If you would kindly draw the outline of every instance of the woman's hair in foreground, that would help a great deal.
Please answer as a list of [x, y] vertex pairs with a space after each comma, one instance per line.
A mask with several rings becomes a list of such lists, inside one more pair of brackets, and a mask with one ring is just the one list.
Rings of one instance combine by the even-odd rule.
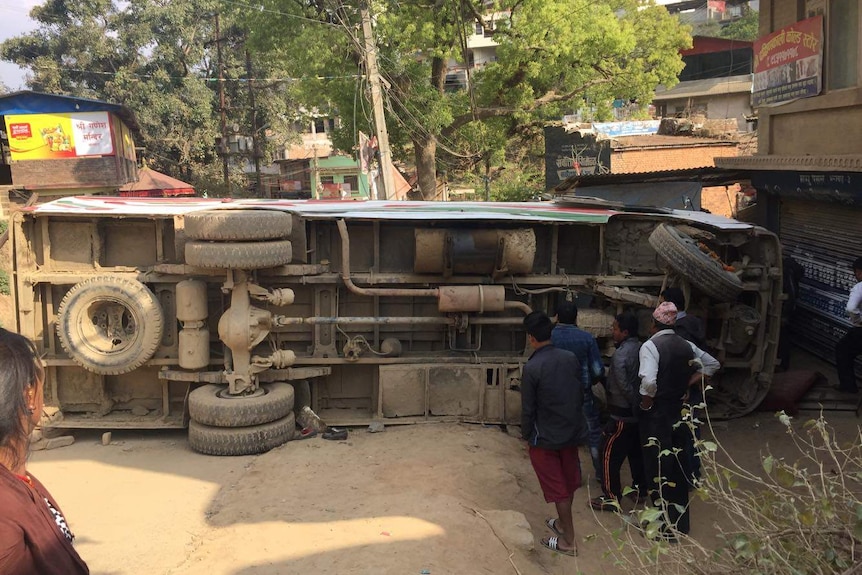
[[[21, 440], [26, 444], [30, 430], [25, 427], [26, 418], [30, 413], [25, 396], [25, 390], [43, 376], [43, 371], [36, 349], [32, 342], [16, 333], [0, 328], [0, 450], [7, 451], [15, 458], [14, 445]], [[21, 462], [13, 461], [14, 466]]]

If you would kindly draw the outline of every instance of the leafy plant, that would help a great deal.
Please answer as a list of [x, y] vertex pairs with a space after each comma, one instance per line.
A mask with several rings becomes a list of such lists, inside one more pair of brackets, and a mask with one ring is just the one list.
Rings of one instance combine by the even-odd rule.
[[[716, 526], [722, 545], [712, 549], [692, 538], [679, 534], [681, 544], [674, 545], [660, 539], [644, 546], [643, 540], [634, 540], [630, 531], [620, 530], [614, 533], [619, 546], [614, 552], [615, 558], [632, 572], [653, 573], [660, 564], [662, 573], [797, 575], [812, 573], [825, 574], [849, 574], [860, 566], [862, 542], [862, 430], [849, 442], [839, 440], [823, 416], [807, 421], [801, 427], [781, 411], [777, 416], [794, 448], [795, 459], [781, 458], [768, 452], [760, 458], [760, 469], [748, 469], [738, 463], [719, 441], [695, 440], [704, 474], [695, 494], [718, 510], [727, 519]], [[640, 526], [647, 535], [658, 530], [664, 514], [661, 505], [633, 513], [631, 522]], [[689, 415], [684, 425], [692, 426], [700, 422]], [[636, 551], [633, 555], [626, 543], [632, 543]], [[711, 430], [712, 425], [707, 416], [706, 423]]]

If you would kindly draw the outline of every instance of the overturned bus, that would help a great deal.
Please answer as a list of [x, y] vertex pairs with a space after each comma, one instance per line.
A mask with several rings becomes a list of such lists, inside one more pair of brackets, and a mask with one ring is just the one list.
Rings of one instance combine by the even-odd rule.
[[574, 199], [529, 203], [454, 203], [183, 199], [76, 197], [26, 208], [13, 215], [12, 231], [16, 328], [36, 343], [46, 363], [46, 404], [54, 407], [45, 427], [118, 429], [188, 427], [190, 447], [205, 454], [232, 455], [263, 452], [294, 437], [296, 410], [308, 406], [331, 426], [447, 420], [504, 424], [520, 422], [519, 378], [528, 353], [522, 319], [531, 309], [552, 313], [560, 297], [578, 301], [580, 327], [591, 332], [610, 356], [613, 316], [628, 308], [640, 314], [645, 337], [650, 310], [664, 286], [679, 285], [689, 298], [689, 312], [704, 318], [709, 349], [723, 364], [707, 400], [713, 417], [735, 417], [753, 410], [768, 391], [776, 359], [782, 285], [780, 246], [774, 234], [752, 225], [700, 212], [621, 207]]

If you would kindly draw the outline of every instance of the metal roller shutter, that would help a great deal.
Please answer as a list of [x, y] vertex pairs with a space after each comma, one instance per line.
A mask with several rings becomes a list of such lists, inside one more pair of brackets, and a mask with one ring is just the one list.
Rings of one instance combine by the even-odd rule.
[[[830, 203], [784, 199], [780, 211], [780, 236], [785, 255], [792, 257], [805, 268], [805, 277], [801, 280], [797, 309], [791, 325], [793, 342], [834, 363], [834, 346], [850, 326], [845, 311], [849, 291], [856, 282], [851, 267], [853, 260], [862, 254], [862, 209]], [[862, 361], [856, 365], [862, 372]]]

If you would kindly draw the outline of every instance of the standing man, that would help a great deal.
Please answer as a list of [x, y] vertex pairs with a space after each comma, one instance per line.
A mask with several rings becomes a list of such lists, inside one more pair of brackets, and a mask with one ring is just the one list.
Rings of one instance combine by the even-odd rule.
[[836, 359], [839, 382], [838, 391], [848, 393], [859, 393], [854, 370], [854, 360], [862, 351], [862, 257], [858, 257], [853, 264], [853, 271], [857, 282], [851, 290], [846, 308], [848, 315], [853, 326], [839, 342], [836, 347]]
[[546, 501], [555, 505], [558, 517], [547, 519], [546, 526], [556, 534], [541, 541], [542, 545], [554, 551], [573, 556], [577, 554], [572, 511], [573, 494], [581, 484], [581, 474], [577, 443], [581, 441], [585, 428], [582, 415], [583, 393], [578, 378], [580, 366], [576, 357], [570, 352], [555, 348], [550, 341], [553, 324], [546, 314], [536, 311], [527, 315], [524, 320], [529, 342], [534, 351], [524, 367], [521, 386], [522, 402], [522, 414], [521, 429], [523, 438], [528, 442], [530, 459], [538, 479]]
[[597, 480], [601, 483], [603, 479], [600, 453], [602, 433], [599, 410], [592, 392], [592, 385], [600, 381], [604, 376], [604, 367], [595, 338], [588, 332], [576, 327], [578, 310], [575, 302], [563, 301], [557, 307], [557, 326], [553, 329], [551, 340], [555, 347], [574, 353], [580, 364], [579, 380], [583, 387], [583, 414], [587, 424], [590, 453]]
[[[653, 504], [662, 508], [664, 512], [661, 536], [669, 540], [676, 540], [676, 532], [687, 534], [691, 528], [688, 507], [688, 490], [682, 465], [674, 450], [684, 450], [685, 436], [691, 432], [685, 424], [680, 424], [683, 399], [689, 388], [704, 376], [711, 376], [721, 367], [717, 360], [673, 331], [678, 309], [672, 302], [662, 302], [653, 313], [652, 337], [642, 345], [639, 355], [640, 363], [640, 429], [646, 478]], [[699, 370], [695, 363], [702, 365]]]
[[646, 487], [637, 415], [639, 400], [639, 352], [641, 345], [637, 338], [638, 320], [634, 313], [628, 312], [616, 316], [613, 326], [612, 337], [616, 347], [607, 377], [606, 392], [608, 408], [610, 418], [603, 430], [601, 453], [602, 471], [602, 496], [591, 499], [590, 504], [593, 509], [601, 511], [619, 511], [622, 492], [620, 470], [624, 459], [629, 460], [635, 496], [646, 495]]
[[674, 332], [702, 349], [705, 347], [705, 328], [702, 320], [698, 316], [689, 315], [686, 311], [686, 300], [682, 289], [675, 287], [668, 287], [661, 293], [660, 302], [665, 301], [673, 303], [677, 309], [677, 314], [676, 321], [674, 325]]
[[[701, 349], [705, 349], [705, 328], [702, 320], [698, 317], [686, 313], [686, 300], [683, 291], [677, 287], [669, 287], [661, 293], [660, 302], [665, 301], [673, 303], [677, 309], [677, 314], [673, 329], [675, 333]], [[695, 440], [701, 438], [700, 425], [694, 425], [693, 433], [689, 432], [685, 436], [684, 461], [684, 468], [686, 480], [691, 488], [696, 487], [701, 475], [700, 458], [695, 449]], [[699, 382], [691, 387], [687, 403], [690, 407], [692, 415], [692, 422], [696, 419], [697, 406], [701, 405], [705, 400], [703, 387]]]

